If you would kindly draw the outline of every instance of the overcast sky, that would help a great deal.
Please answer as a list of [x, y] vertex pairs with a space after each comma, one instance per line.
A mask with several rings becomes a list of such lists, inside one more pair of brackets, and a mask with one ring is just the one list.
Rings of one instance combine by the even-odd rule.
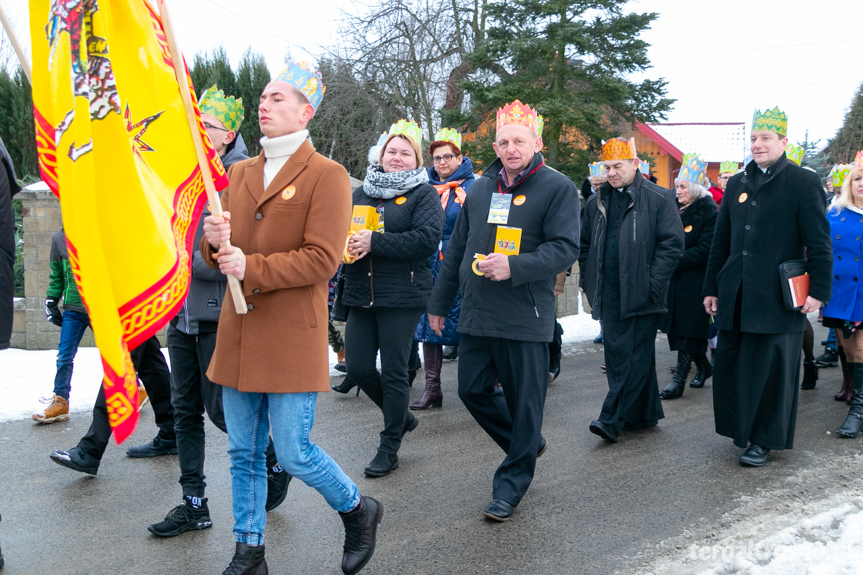
[[[863, 77], [863, 28], [849, 24], [860, 22], [863, 10], [860, 0], [823, 0], [819, 2], [744, 0], [684, 3], [679, 0], [631, 0], [626, 9], [660, 14], [643, 38], [651, 44], [649, 55], [653, 65], [646, 77], [667, 79], [669, 97], [677, 99], [668, 122], [751, 122], [753, 109], [778, 106], [789, 116], [789, 139], [801, 141], [807, 128], [811, 139], [821, 139], [823, 144], [836, 133]], [[342, 10], [357, 11], [362, 3], [348, 0], [166, 0], [178, 39], [189, 62], [197, 51], [209, 51], [223, 44], [235, 65], [247, 47], [264, 54], [272, 74], [278, 74], [288, 53], [295, 59], [312, 59], [337, 42], [337, 22]], [[0, 0], [22, 35], [28, 30], [26, 0]]]

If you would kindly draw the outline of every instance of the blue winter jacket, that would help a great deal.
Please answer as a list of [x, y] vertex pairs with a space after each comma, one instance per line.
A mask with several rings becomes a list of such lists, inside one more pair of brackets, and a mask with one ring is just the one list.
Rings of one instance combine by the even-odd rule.
[[863, 280], [863, 241], [863, 214], [848, 208], [837, 210], [830, 208], [827, 213], [833, 250], [833, 271], [832, 294], [829, 304], [823, 310], [824, 316], [849, 321], [863, 321]]

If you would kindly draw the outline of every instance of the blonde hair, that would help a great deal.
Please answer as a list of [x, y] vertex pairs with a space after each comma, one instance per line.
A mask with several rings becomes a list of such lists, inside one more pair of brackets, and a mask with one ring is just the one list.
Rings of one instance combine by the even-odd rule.
[[379, 165], [383, 163], [383, 156], [390, 142], [395, 138], [402, 138], [410, 144], [415, 153], [417, 161], [417, 168], [423, 168], [423, 158], [421, 149], [418, 143], [413, 141], [413, 139], [403, 134], [391, 134], [386, 140], [384, 144], [381, 148], [378, 160]]
[[863, 168], [856, 168], [851, 170], [845, 179], [840, 191], [839, 195], [834, 197], [830, 208], [836, 214], [846, 207], [850, 207], [855, 205], [851, 190], [851, 182], [859, 175], [863, 174]]

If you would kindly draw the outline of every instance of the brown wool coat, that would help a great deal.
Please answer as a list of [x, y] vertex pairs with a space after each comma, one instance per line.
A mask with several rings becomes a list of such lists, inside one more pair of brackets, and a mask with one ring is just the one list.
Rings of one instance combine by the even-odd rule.
[[[334, 275], [345, 246], [351, 216], [351, 190], [348, 175], [342, 166], [322, 156], [306, 140], [288, 160], [267, 188], [263, 187], [264, 155], [237, 163], [229, 171], [230, 185], [221, 197], [223, 208], [231, 213], [231, 244], [242, 249], [247, 258], [243, 290], [249, 309], [248, 315], [237, 315], [229, 289], [222, 307], [215, 350], [207, 374], [212, 381], [241, 391], [271, 393], [318, 392], [329, 390], [327, 281]], [[208, 266], [217, 267], [205, 236], [201, 243], [201, 255]]]

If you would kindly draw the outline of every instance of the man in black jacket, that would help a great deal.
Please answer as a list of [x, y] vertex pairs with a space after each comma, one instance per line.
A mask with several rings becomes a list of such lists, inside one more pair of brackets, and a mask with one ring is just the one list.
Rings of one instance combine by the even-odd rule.
[[601, 321], [609, 389], [599, 417], [590, 424], [590, 431], [610, 442], [617, 442], [621, 431], [653, 426], [664, 416], [659, 396], [655, 364], [655, 338], [661, 314], [667, 311], [667, 292], [669, 280], [683, 251], [684, 233], [673, 194], [640, 176], [634, 139], [614, 138], [602, 146], [608, 181], [587, 201], [582, 229], [579, 263], [582, 286], [590, 301], [593, 317]]
[[[149, 526], [148, 530], [158, 537], [173, 537], [190, 530], [200, 530], [211, 526], [205, 489], [206, 485], [204, 472], [205, 444], [204, 411], [216, 427], [227, 433], [222, 402], [222, 388], [209, 380], [206, 373], [215, 348], [218, 322], [227, 285], [227, 276], [205, 264], [201, 256], [199, 246], [203, 233], [203, 221], [210, 212], [206, 207], [200, 217], [193, 244], [192, 275], [188, 294], [183, 306], [170, 323], [167, 334], [167, 345], [171, 361], [171, 398], [174, 409], [177, 450], [181, 474], [180, 481], [183, 493], [183, 502], [170, 511], [163, 521]], [[214, 85], [202, 95], [199, 104], [202, 120], [208, 135], [226, 170], [236, 162], [247, 159], [247, 148], [238, 133], [244, 114], [242, 99], [227, 96]], [[266, 453], [268, 482], [266, 511], [272, 510], [284, 501], [291, 475], [279, 467], [271, 437]]]
[[14, 234], [14, 215], [11, 203], [11, 199], [20, 189], [16, 181], [14, 169], [11, 159], [1, 139], [0, 141], [0, 350], [8, 349], [10, 343], [12, 328], [13, 312], [15, 247]]
[[[752, 159], [743, 172], [729, 179], [717, 219], [702, 295], [706, 311], [717, 318], [719, 336], [714, 375], [714, 412], [717, 433], [732, 438], [738, 447], [748, 447], [739, 460], [741, 465], [758, 467], [766, 463], [771, 449], [792, 449], [795, 428], [801, 347], [806, 313], [815, 311], [831, 296], [832, 250], [820, 181], [814, 173], [796, 166], [785, 158], [787, 117], [777, 107], [764, 113], [755, 112], [751, 134]], [[808, 259], [810, 292], [801, 310], [789, 310], [784, 307], [779, 265], [785, 261]]]
[[[456, 223], [428, 308], [429, 325], [440, 335], [452, 301], [460, 286], [463, 297], [458, 329], [462, 335], [459, 351], [459, 396], [478, 423], [507, 455], [493, 477], [493, 498], [483, 514], [491, 520], [502, 521], [509, 519], [533, 479], [537, 458], [548, 445], [540, 433], [548, 379], [549, 357], [548, 344], [552, 339], [555, 324], [554, 285], [557, 274], [567, 269], [578, 257], [579, 204], [577, 188], [567, 178], [543, 164], [540, 116], [533, 110], [517, 101], [498, 110], [494, 148], [498, 158], [473, 185]], [[496, 379], [500, 379], [503, 395], [493, 393]]]

